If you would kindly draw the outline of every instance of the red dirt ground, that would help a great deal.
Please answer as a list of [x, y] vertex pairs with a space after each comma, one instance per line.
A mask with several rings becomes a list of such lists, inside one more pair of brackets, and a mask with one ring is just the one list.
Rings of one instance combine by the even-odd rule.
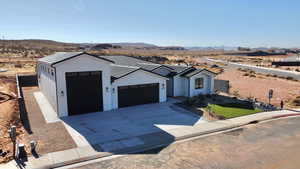
[[272, 77], [268, 77], [261, 75], [256, 75], [256, 77], [243, 76], [244, 72], [239, 71], [233, 68], [228, 68], [221, 74], [217, 76], [217, 79], [229, 80], [231, 85], [230, 92], [233, 93], [236, 91], [238, 92], [239, 96], [246, 98], [251, 97], [257, 98], [259, 101], [268, 102], [268, 93], [269, 89], [274, 89], [274, 95], [271, 103], [279, 106], [282, 99], [285, 103], [289, 102], [297, 96], [300, 96], [300, 82], [277, 78]]
[[9, 128], [11, 125], [15, 125], [17, 128], [17, 137], [18, 141], [24, 142], [25, 136], [25, 131], [22, 125], [19, 117], [18, 106], [16, 96], [16, 86], [15, 77], [13, 76], [5, 77], [7, 76], [4, 76], [0, 77], [0, 95], [2, 99], [0, 101], [0, 147], [3, 151], [8, 153], [6, 156], [2, 157], [0, 155], [0, 163], [4, 163], [7, 162], [12, 159], [12, 144], [9, 137], [7, 132]]

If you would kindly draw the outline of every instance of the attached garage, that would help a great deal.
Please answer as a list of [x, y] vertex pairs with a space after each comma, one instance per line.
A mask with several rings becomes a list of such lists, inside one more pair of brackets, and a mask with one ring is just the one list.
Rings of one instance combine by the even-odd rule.
[[107, 111], [121, 107], [131, 106], [152, 103], [164, 102], [167, 100], [166, 89], [167, 91], [166, 82], [168, 78], [156, 72], [151, 72], [152, 66], [157, 67], [157, 64], [147, 64], [146, 69], [132, 65], [126, 65], [133, 63], [138, 65], [144, 61], [130, 57], [118, 56], [98, 56], [82, 52], [59, 52], [52, 55], [39, 59], [37, 67], [38, 75], [38, 81], [40, 89], [60, 117], [84, 114], [93, 112], [108, 113]]
[[130, 71], [130, 72], [118, 77], [113, 81], [112, 86], [112, 100], [114, 109], [123, 107], [139, 105], [153, 103], [163, 102], [167, 100], [166, 91], [166, 82], [167, 78], [161, 76], [147, 71], [139, 68]]
[[69, 115], [75, 115], [88, 113], [93, 112], [103, 111], [102, 85], [102, 75], [100, 71], [93, 71], [91, 72], [67, 72], [66, 75], [67, 94], [68, 106]]
[[159, 102], [159, 84], [157, 83], [153, 83], [153, 84], [133, 85], [126, 86], [122, 86], [118, 87], [118, 107], [125, 107], [130, 106], [143, 104], [154, 103]]

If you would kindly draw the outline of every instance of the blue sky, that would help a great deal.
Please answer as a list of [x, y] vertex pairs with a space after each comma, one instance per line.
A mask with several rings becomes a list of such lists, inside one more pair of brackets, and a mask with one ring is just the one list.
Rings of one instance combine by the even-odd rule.
[[300, 47], [300, 0], [185, 0], [96, 0], [1, 0], [0, 4], [1, 8], [0, 13], [1, 18], [0, 25], [0, 36], [9, 39], [47, 39], [68, 42], [144, 42], [162, 45], [203, 46], [244, 46], [257, 47], [261, 46]]

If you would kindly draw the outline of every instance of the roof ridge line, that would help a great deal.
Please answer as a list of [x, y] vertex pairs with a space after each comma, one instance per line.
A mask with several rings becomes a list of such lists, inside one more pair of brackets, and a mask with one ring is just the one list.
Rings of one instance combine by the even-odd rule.
[[122, 65], [116, 64], [110, 64], [113, 66], [123, 67], [132, 68], [139, 68], [141, 67], [133, 66]]
[[[152, 65], [160, 65], [162, 64], [152, 63], [142, 63], [138, 62], [137, 64]], [[146, 62], [147, 62], [147, 61], [146, 60]]]

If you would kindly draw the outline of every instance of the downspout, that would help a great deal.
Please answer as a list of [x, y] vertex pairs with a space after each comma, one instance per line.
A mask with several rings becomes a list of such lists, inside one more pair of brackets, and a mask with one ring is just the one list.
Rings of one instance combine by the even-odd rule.
[[174, 92], [175, 94], [174, 89], [174, 75], [171, 80], [172, 80], [172, 91], [171, 96], [174, 97]]
[[188, 81], [188, 97], [190, 97], [190, 80], [191, 80], [189, 76]]

